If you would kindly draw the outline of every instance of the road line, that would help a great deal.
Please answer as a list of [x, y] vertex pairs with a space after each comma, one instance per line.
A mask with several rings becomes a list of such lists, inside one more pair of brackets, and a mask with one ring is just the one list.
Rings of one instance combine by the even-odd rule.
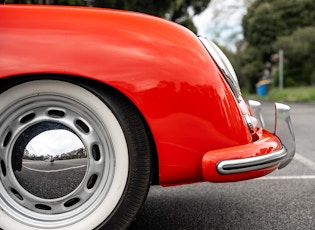
[[307, 158], [301, 155], [302, 154], [295, 153], [295, 155], [293, 159], [297, 160], [298, 161], [311, 169], [315, 171], [315, 163]]
[[[302, 175], [300, 176], [267, 176], [259, 178], [256, 179], [258, 180], [279, 180], [304, 179], [315, 179], [315, 175]], [[295, 155], [293, 159], [296, 160], [309, 168], [315, 171], [315, 162], [305, 157], [298, 153], [295, 153]]]
[[66, 168], [55, 170], [44, 170], [36, 169], [28, 167], [27, 168], [24, 164], [23, 167], [29, 170], [39, 172], [48, 173], [52, 173], [56, 172], [65, 171], [69, 170], [74, 169], [85, 167], [86, 167], [86, 165], [82, 165], [73, 167]]
[[315, 179], [315, 175], [305, 175], [301, 176], [267, 176], [255, 179], [258, 180], [292, 180], [299, 179], [297, 180], [304, 179]]

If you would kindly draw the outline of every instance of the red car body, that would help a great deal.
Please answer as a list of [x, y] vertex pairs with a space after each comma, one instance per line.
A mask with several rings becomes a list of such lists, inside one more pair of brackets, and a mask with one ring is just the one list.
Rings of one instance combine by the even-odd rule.
[[[251, 122], [247, 119], [255, 116], [260, 121], [260, 113], [251, 111], [240, 95], [235, 95], [228, 81], [202, 40], [186, 29], [174, 23], [156, 17], [122, 11], [63, 7], [17, 6], [6, 5], [0, 7], [0, 88], [2, 92], [10, 88], [12, 83], [25, 79], [60, 78], [73, 82], [83, 82], [87, 80], [96, 84], [109, 86], [123, 95], [136, 107], [145, 121], [147, 132], [151, 134], [155, 149], [154, 164], [154, 177], [158, 179], [156, 183], [164, 186], [204, 181], [217, 182], [231, 182], [259, 177], [270, 173], [282, 164], [286, 164], [292, 159], [294, 152], [294, 140], [287, 108], [281, 105], [278, 114], [284, 114], [284, 122], [291, 153], [278, 155], [270, 160], [264, 156], [281, 150], [284, 144], [278, 134], [274, 134], [258, 126], [251, 127]], [[257, 158], [257, 162], [248, 164], [247, 160]], [[231, 166], [219, 166], [221, 162], [231, 163]], [[253, 101], [253, 109], [259, 109]], [[235, 166], [234, 161], [241, 160]]]

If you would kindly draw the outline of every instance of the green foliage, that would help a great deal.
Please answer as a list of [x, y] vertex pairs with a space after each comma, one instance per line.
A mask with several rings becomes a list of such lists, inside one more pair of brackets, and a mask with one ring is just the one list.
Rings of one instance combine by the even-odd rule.
[[[315, 61], [315, 0], [255, 0], [248, 9], [248, 13], [243, 19], [242, 23], [244, 32], [244, 36], [248, 46], [237, 55], [240, 59], [241, 68], [237, 69], [237, 73], [241, 76], [240, 78], [250, 83], [250, 92], [255, 89], [255, 82], [262, 74], [264, 66], [266, 62], [273, 62], [273, 69], [277, 70], [277, 60], [271, 58], [273, 54], [277, 53], [280, 48], [284, 50], [284, 56], [285, 60], [284, 71], [285, 86], [302, 85], [307, 85], [314, 84], [315, 69], [314, 65]], [[254, 69], [260, 67], [261, 69], [255, 71]]]
[[82, 6], [86, 5], [86, 4], [85, 0], [2, 0], [6, 3], [11, 4], [46, 4], [63, 5]]
[[286, 58], [292, 63], [299, 65], [304, 64], [307, 59], [311, 59], [315, 62], [315, 27], [311, 26], [307, 26], [309, 27], [299, 28], [292, 33], [291, 35], [287, 36], [279, 36], [277, 40], [274, 42], [273, 46], [275, 50], [281, 49], [286, 50]]
[[153, 15], [162, 16], [171, 8], [172, 1], [162, 0], [155, 1], [151, 0], [152, 1], [138, 0], [106, 0], [108, 1], [102, 0], [94, 0], [93, 2], [93, 6], [98, 7], [121, 9], [140, 12], [145, 12]]
[[240, 83], [242, 87], [245, 87], [251, 91], [255, 90], [255, 87], [250, 87], [255, 85], [262, 76], [263, 63], [262, 59], [262, 53], [253, 46], [249, 46], [243, 51], [245, 52], [240, 53], [237, 65], [236, 66], [236, 71], [239, 73], [240, 77]]
[[314, 25], [315, 15], [315, 1], [311, 0], [256, 0], [251, 7], [249, 7], [247, 15], [243, 19], [243, 23], [244, 35], [249, 44], [261, 46], [262, 45], [267, 45], [274, 41], [278, 36], [289, 35], [298, 28], [307, 26]]
[[184, 26], [196, 33], [197, 33], [197, 29], [194, 24], [192, 18], [194, 15], [199, 14], [206, 9], [211, 0], [2, 0], [7, 3], [14, 4], [44, 4], [67, 5], [77, 5], [81, 6], [86, 5], [97, 7], [109, 8], [116, 9], [126, 10], [145, 13], [168, 19]]
[[[99, 0], [95, 0], [93, 4], [94, 6], [118, 9], [122, 9], [139, 12], [145, 13], [169, 19], [182, 25], [188, 28], [196, 33], [197, 30], [192, 20], [192, 16], [200, 13], [205, 10], [211, 0], [128, 0], [130, 1], [122, 0], [113, 0], [109, 1]], [[193, 15], [189, 15], [188, 11], [191, 7]]]
[[285, 86], [304, 85], [314, 85], [315, 66], [314, 68], [315, 60], [315, 27], [311, 26], [307, 27], [301, 28], [296, 29], [291, 35], [287, 36], [280, 36], [273, 44], [274, 50], [283, 49], [285, 52]]
[[262, 2], [255, 10], [251, 10], [251, 6], [248, 11], [253, 13], [252, 14], [248, 14], [243, 18], [243, 22], [244, 36], [249, 44], [253, 46], [258, 46], [259, 51], [263, 54], [264, 60], [270, 54], [272, 50], [271, 51], [270, 43], [276, 39], [278, 31], [283, 30], [284, 25], [280, 17], [278, 12], [273, 12], [272, 4], [268, 2]]
[[254, 94], [249, 94], [245, 93], [243, 94], [244, 98], [249, 99], [265, 100], [269, 101], [288, 102], [315, 102], [315, 87], [308, 86], [306, 87], [291, 87], [280, 90], [279, 89], [275, 87], [270, 90], [266, 96], [262, 97], [260, 97]]

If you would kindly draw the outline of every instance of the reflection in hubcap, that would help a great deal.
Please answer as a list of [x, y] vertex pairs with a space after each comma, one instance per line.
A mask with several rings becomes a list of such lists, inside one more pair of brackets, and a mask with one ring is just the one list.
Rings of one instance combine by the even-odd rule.
[[86, 173], [88, 160], [85, 147], [77, 135], [71, 129], [66, 126], [56, 122], [50, 122], [46, 121], [33, 125], [25, 130], [16, 141], [13, 147], [12, 157], [11, 162], [15, 177], [21, 186], [27, 191], [33, 195], [41, 198], [50, 199], [60, 198], [69, 194], [77, 188], [83, 180]]

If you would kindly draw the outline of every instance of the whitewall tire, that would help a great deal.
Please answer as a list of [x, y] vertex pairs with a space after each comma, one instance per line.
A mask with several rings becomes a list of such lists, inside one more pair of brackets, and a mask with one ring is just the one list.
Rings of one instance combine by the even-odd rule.
[[0, 229], [93, 229], [97, 228], [112, 229], [125, 228], [134, 217], [144, 201], [149, 187], [150, 171], [150, 149], [144, 123], [136, 109], [119, 94], [111, 90], [107, 91], [58, 80], [50, 80], [45, 79], [25, 82], [16, 85], [0, 94], [0, 179]]

